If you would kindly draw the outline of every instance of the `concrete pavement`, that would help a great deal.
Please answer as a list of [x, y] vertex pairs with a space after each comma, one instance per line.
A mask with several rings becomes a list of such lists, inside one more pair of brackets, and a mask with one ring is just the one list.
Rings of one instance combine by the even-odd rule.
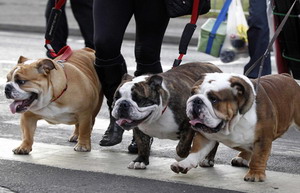
[[97, 172], [142, 178], [171, 182], [223, 189], [226, 190], [233, 190], [237, 191], [258, 193], [262, 192], [267, 193], [286, 192], [293, 193], [299, 191], [299, 187], [300, 175], [290, 174], [279, 172], [267, 171], [267, 182], [259, 183], [244, 182], [243, 177], [248, 169], [234, 167], [226, 165], [216, 165], [212, 168], [199, 168], [193, 169], [187, 174], [175, 174], [170, 170], [170, 166], [174, 161], [173, 159], [150, 156], [150, 164], [146, 170], [130, 170], [126, 167], [131, 160], [136, 156], [125, 153], [116, 153], [101, 151], [101, 152], [93, 150], [88, 153], [80, 153], [73, 151], [73, 148], [59, 145], [55, 145], [40, 143], [34, 143], [33, 150], [30, 155], [15, 155], [10, 151], [15, 147], [19, 145], [20, 141], [0, 138], [0, 155], [1, 159], [17, 161], [67, 169]]

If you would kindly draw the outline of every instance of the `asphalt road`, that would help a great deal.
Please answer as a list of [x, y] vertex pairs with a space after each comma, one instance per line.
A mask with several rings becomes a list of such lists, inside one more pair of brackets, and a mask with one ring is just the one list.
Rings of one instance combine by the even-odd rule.
[[[116, 175], [112, 175], [99, 172], [77, 171], [27, 163], [12, 160], [0, 159], [0, 186], [7, 188], [15, 192], [193, 192], [226, 192], [226, 190], [215, 189], [198, 186], [131, 177], [127, 177]], [[33, 58], [45, 57], [45, 50], [43, 47], [43, 34], [29, 34], [10, 32], [0, 32], [0, 113], [0, 138], [16, 140], [20, 140], [21, 136], [19, 125], [19, 115], [12, 115], [9, 110], [9, 102], [4, 96], [3, 92], [7, 73], [14, 66], [20, 55]], [[274, 142], [271, 155], [268, 162], [267, 170], [298, 175], [300, 174], [300, 133], [292, 128], [281, 138]], [[68, 137], [72, 132], [72, 126], [58, 125], [56, 126], [50, 125], [45, 122], [40, 122], [35, 137], [35, 142], [71, 147], [74, 145], [67, 142]], [[107, 108], [105, 102], [96, 121], [92, 136], [92, 149], [107, 152], [127, 153], [127, 146], [131, 140], [132, 132], [124, 132], [124, 138], [121, 144], [111, 147], [104, 148], [99, 146], [98, 143], [106, 128], [102, 126], [108, 124], [108, 117]], [[243, 65], [247, 59], [242, 59], [236, 62], [224, 65], [217, 59], [197, 52], [194, 47], [190, 47], [186, 61], [209, 61], [219, 65], [224, 72], [233, 72], [242, 73], [242, 69]], [[168, 140], [161, 140], [155, 139], [152, 148], [152, 156], [162, 158], [173, 158], [176, 142]], [[164, 45], [162, 51], [162, 61], [165, 70], [171, 68], [172, 62], [177, 56], [177, 45]], [[221, 145], [216, 156], [216, 164], [225, 165], [229, 165], [231, 158], [235, 156], [237, 152]], [[129, 67], [129, 73], [132, 75], [135, 67], [133, 52], [134, 43], [126, 40], [123, 45], [122, 51]], [[79, 37], [71, 37], [68, 44], [74, 49], [81, 48], [83, 44]], [[6, 148], [3, 145], [0, 149]], [[276, 73], [275, 68], [272, 73]]]

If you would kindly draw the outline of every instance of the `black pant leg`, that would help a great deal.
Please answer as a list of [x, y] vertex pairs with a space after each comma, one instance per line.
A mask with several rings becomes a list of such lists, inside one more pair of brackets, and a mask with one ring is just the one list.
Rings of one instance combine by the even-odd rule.
[[85, 46], [94, 49], [94, 40], [93, 42], [94, 36], [94, 32], [93, 13], [93, 0], [70, 0], [72, 11], [77, 22], [79, 26], [80, 30], [85, 42]]

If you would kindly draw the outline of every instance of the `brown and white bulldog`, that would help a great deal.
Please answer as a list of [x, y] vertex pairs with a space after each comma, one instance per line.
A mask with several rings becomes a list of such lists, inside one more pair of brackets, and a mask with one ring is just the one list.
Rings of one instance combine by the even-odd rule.
[[34, 139], [34, 133], [37, 126], [37, 121], [43, 119], [52, 124], [75, 124], [75, 129], [73, 134], [69, 139], [70, 142], [77, 142], [73, 150], [83, 152], [91, 150], [91, 133], [95, 120], [95, 118], [100, 109], [102, 104], [103, 96], [100, 83], [95, 70], [93, 66], [95, 58], [93, 49], [85, 48], [80, 50], [75, 50], [67, 61], [59, 61], [59, 57], [55, 59], [43, 59], [31, 60], [24, 57], [20, 56], [18, 63], [7, 75], [7, 82], [5, 88], [5, 94], [8, 99], [14, 100], [10, 107], [12, 113], [21, 113], [22, 142], [21, 145], [12, 151], [16, 154], [27, 154], [32, 151], [32, 147]]
[[[261, 77], [259, 85], [257, 79], [251, 80], [242, 75], [223, 73], [210, 73], [204, 75], [201, 80], [197, 81], [192, 89], [192, 95], [187, 102], [187, 115], [190, 119], [191, 126], [196, 132], [191, 151], [188, 157], [180, 162], [176, 162], [171, 165], [171, 169], [177, 173], [185, 173], [198, 165], [213, 148], [218, 141], [241, 152], [231, 162], [232, 166], [246, 167], [250, 167], [244, 178], [245, 181], [264, 181], [266, 176], [265, 172], [267, 161], [271, 151], [272, 141], [279, 137], [293, 124], [300, 125], [300, 87], [289, 74], [271, 75]], [[255, 92], [258, 85], [258, 93]]]
[[150, 137], [156, 137], [162, 139], [180, 140], [176, 148], [178, 156], [183, 158], [187, 156], [191, 147], [192, 139], [194, 135], [194, 131], [190, 128], [189, 120], [185, 113], [186, 105], [186, 101], [190, 95], [190, 90], [195, 82], [199, 79], [201, 73], [212, 72], [222, 72], [218, 67], [208, 63], [187, 63], [163, 73], [155, 75], [146, 75], [133, 78], [127, 75], [115, 93], [114, 104], [112, 114], [117, 119], [117, 124], [126, 130], [134, 128], [134, 134], [138, 148], [138, 157], [127, 166], [131, 169], [145, 169], [149, 163], [150, 147]]

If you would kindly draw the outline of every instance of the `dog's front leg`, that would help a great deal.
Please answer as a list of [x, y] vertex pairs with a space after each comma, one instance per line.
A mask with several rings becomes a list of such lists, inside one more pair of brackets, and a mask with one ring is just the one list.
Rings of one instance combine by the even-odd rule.
[[133, 129], [133, 131], [136, 143], [137, 143], [138, 151], [138, 157], [129, 164], [128, 167], [130, 169], [146, 169], [146, 165], [148, 165], [149, 164], [149, 160], [151, 144], [150, 145], [151, 137], [145, 134], [136, 127], [136, 128]]
[[171, 165], [171, 170], [176, 173], [182, 173], [186, 174], [191, 168], [195, 168], [205, 157], [206, 156], [212, 151], [216, 144], [216, 141], [211, 141], [209, 140], [203, 136], [198, 132], [196, 132], [193, 141], [193, 143], [190, 154], [189, 153], [188, 157], [183, 160], [179, 162], [176, 162]]
[[32, 151], [32, 147], [34, 139], [34, 133], [36, 129], [37, 125], [38, 118], [33, 114], [29, 112], [26, 112], [21, 115], [21, 121], [20, 121], [22, 132], [22, 142], [20, 146], [14, 149], [13, 150], [14, 154], [21, 154], [25, 155], [30, 154], [28, 153]]
[[176, 148], [177, 158], [176, 156], [176, 161], [179, 161], [188, 156], [190, 151], [192, 142], [195, 134], [195, 131], [191, 128], [189, 123], [186, 124], [188, 125], [183, 125], [182, 129], [179, 133], [179, 140], [178, 144]]
[[255, 143], [254, 143], [252, 155], [251, 160], [249, 164], [249, 169], [247, 173], [244, 178], [245, 181], [260, 182], [266, 181], [265, 180], [266, 176], [265, 171], [268, 159], [270, 154], [272, 142], [271, 138], [260, 138], [262, 139], [257, 139]]
[[83, 114], [79, 116], [79, 123], [75, 126], [79, 126], [76, 128], [75, 129], [75, 133], [77, 129], [78, 128], [79, 135], [78, 136], [77, 144], [74, 146], [74, 150], [80, 152], [87, 152], [91, 151], [91, 139], [92, 123], [92, 119], [90, 113], [90, 112], [86, 113], [81, 113]]

